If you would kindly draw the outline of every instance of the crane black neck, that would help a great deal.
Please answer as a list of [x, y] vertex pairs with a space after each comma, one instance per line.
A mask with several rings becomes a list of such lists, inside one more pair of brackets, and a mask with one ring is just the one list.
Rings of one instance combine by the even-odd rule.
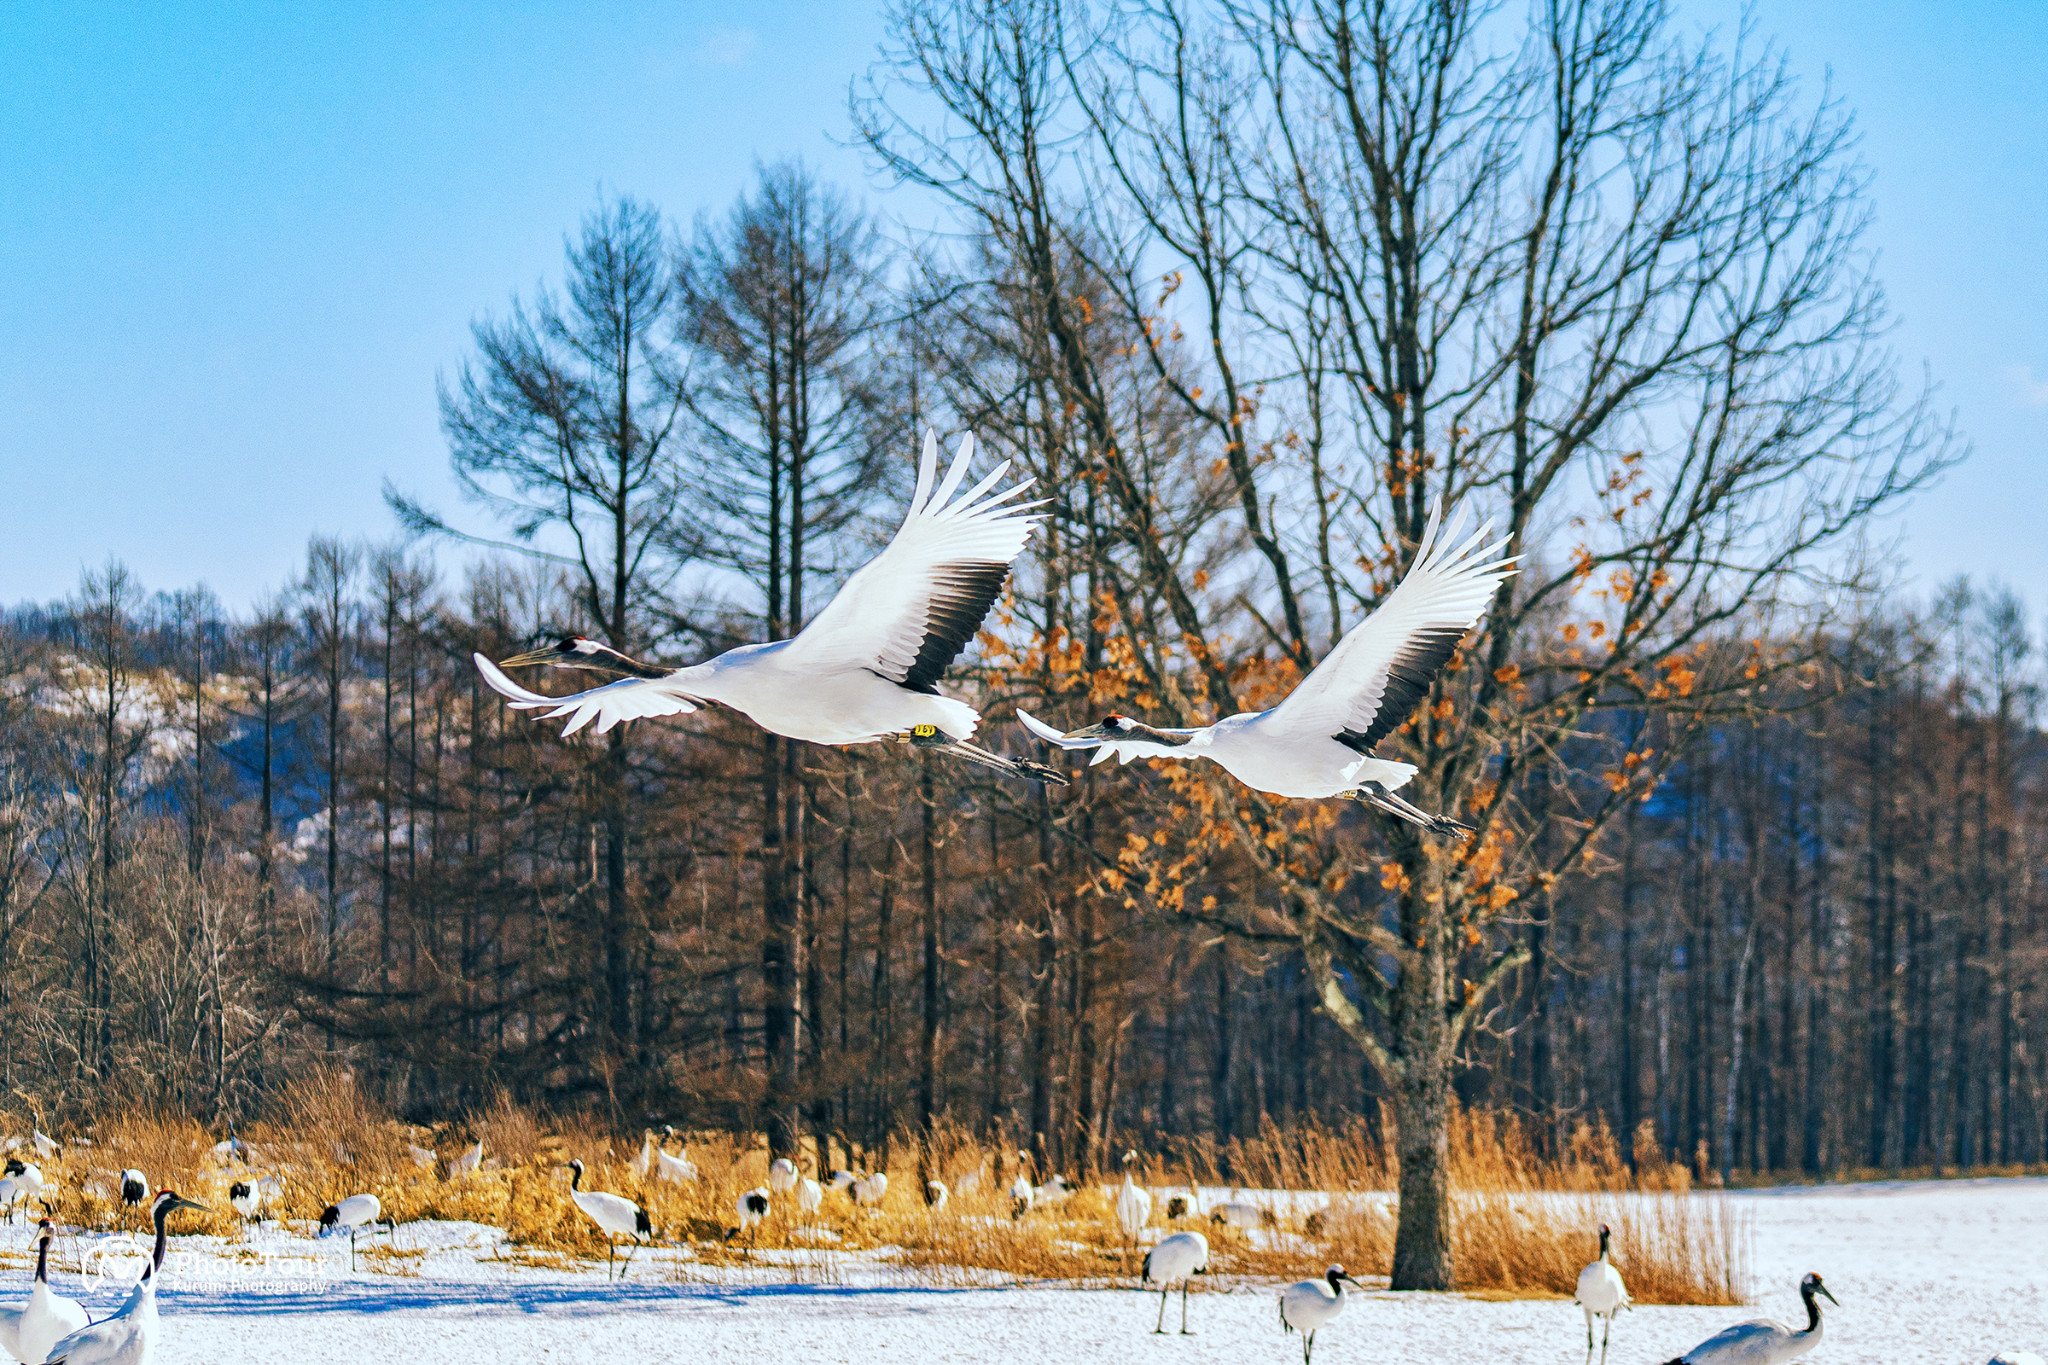
[[155, 1228], [155, 1242], [152, 1256], [144, 1271], [143, 1282], [149, 1282], [156, 1271], [160, 1270], [167, 1252], [167, 1220], [170, 1209], [168, 1201], [159, 1201], [153, 1212]]
[[1603, 1225], [1600, 1232], [1599, 1249], [1599, 1258], [1604, 1261], [1610, 1258], [1611, 1231]]
[[1801, 1284], [1801, 1295], [1807, 1309], [1808, 1319], [1806, 1331], [1810, 1333], [1818, 1331], [1821, 1323], [1821, 1311], [1818, 1305], [1818, 1298], [1815, 1287], [1809, 1284]]
[[674, 669], [645, 663], [608, 646], [592, 642], [584, 642], [590, 648], [564, 652], [560, 662], [567, 665], [598, 671], [614, 672], [643, 679], [659, 679], [669, 675]]
[[38, 1283], [47, 1284], [47, 1261], [49, 1245], [52, 1238], [48, 1230], [44, 1230], [38, 1241], [37, 1265], [35, 1275], [35, 1279]]

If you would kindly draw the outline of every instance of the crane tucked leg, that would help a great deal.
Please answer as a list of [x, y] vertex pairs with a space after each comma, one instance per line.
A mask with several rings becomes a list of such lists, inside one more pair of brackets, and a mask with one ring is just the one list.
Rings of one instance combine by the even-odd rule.
[[972, 763], [1012, 775], [1060, 786], [1068, 785], [1068, 780], [1064, 774], [1048, 766], [1029, 760], [1007, 758], [967, 741], [954, 739], [933, 725], [917, 725], [907, 737], [913, 746], [952, 754]]

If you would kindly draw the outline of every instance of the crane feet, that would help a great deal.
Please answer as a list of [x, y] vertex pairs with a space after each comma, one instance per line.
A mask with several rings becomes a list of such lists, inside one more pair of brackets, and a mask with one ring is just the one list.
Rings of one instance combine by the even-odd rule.
[[1011, 775], [1060, 786], [1068, 785], [1068, 779], [1060, 770], [1029, 760], [1013, 759], [997, 754], [964, 740], [957, 740], [932, 725], [913, 726], [907, 737], [909, 743], [916, 747], [949, 753], [973, 763]]
[[1453, 837], [1467, 837], [1476, 832], [1474, 827], [1448, 816], [1426, 812], [1398, 795], [1389, 792], [1378, 782], [1367, 782], [1350, 794], [1354, 798], [1434, 834]]

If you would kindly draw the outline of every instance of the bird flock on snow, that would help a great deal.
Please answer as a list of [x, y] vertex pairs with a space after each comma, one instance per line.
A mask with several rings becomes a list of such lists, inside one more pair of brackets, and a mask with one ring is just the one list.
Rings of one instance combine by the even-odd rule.
[[[48, 1214], [49, 1187], [37, 1165], [16, 1157], [1, 1180], [30, 1187], [46, 1208], [33, 1234], [34, 1272], [25, 1303], [0, 1307], [0, 1352], [27, 1365], [148, 1365], [162, 1334], [157, 1298], [172, 1214], [205, 1207], [171, 1189], [152, 1189], [144, 1171], [125, 1168], [102, 1191], [125, 1205], [146, 1205], [146, 1224], [155, 1237], [124, 1305], [95, 1322], [78, 1302], [55, 1291], [49, 1279], [51, 1246], [62, 1231]], [[1138, 1179], [1139, 1153], [1123, 1152], [1121, 1184], [1102, 1192], [1129, 1247], [1140, 1247], [1160, 1206], [1170, 1229], [1144, 1250], [1139, 1273], [1140, 1292], [1160, 1294], [1153, 1333], [1165, 1335], [1170, 1299], [1180, 1291], [1179, 1333], [1191, 1336], [1189, 1296], [1195, 1277], [1210, 1273], [1211, 1241], [1202, 1231], [1170, 1225], [1200, 1220], [1235, 1237], [1278, 1234], [1275, 1208], [1243, 1197], [1205, 1202], [1195, 1192], [1169, 1193], [1162, 1206]], [[1664, 1365], [1782, 1365], [1812, 1352], [1823, 1340], [1823, 1301], [1837, 1302], [1818, 1274], [1806, 1274], [1797, 1288], [1807, 1316], [1803, 1327], [1761, 1318], [1730, 1325]], [[857, 1211], [875, 1210], [886, 1198], [890, 1182], [883, 1171], [834, 1170], [822, 1181], [805, 1175], [789, 1157], [769, 1162], [766, 1183], [739, 1194], [727, 1238], [756, 1235], [780, 1207], [814, 1215], [827, 1189], [840, 1191]], [[635, 1253], [658, 1240], [648, 1208], [623, 1195], [585, 1187], [586, 1162], [566, 1160], [566, 1198], [607, 1239], [607, 1280], [627, 1277]], [[1315, 1344], [1365, 1286], [1335, 1263], [1321, 1276], [1284, 1286], [1274, 1299], [1281, 1332], [1300, 1337], [1303, 1365], [1313, 1365]], [[1617, 1315], [1634, 1307], [1615, 1252], [1613, 1230], [1604, 1222], [1597, 1229], [1597, 1253], [1579, 1274], [1572, 1304], [1583, 1312], [1588, 1365], [1597, 1349], [1604, 1365]], [[353, 1272], [359, 1235], [395, 1226], [376, 1194], [365, 1191], [336, 1200], [319, 1217], [320, 1236], [347, 1234]], [[659, 1136], [648, 1129], [639, 1152], [625, 1163], [643, 1182], [692, 1183], [698, 1170], [685, 1154], [667, 1151], [675, 1130], [665, 1127]], [[1056, 1206], [1078, 1190], [1060, 1174], [1034, 1184], [1028, 1154], [1018, 1153], [1022, 1171], [1007, 1191], [1013, 1218]], [[276, 1177], [249, 1171], [228, 1186], [229, 1205], [244, 1219], [254, 1219], [281, 1192]], [[935, 1215], [947, 1209], [953, 1190], [934, 1177], [923, 1186], [926, 1209]], [[481, 1142], [447, 1163], [454, 1175], [473, 1173], [485, 1165]], [[233, 1138], [214, 1148], [222, 1162], [252, 1159], [246, 1145]], [[1991, 1365], [2043, 1365], [2038, 1355], [2006, 1351]], [[956, 1181], [962, 1193], [979, 1190], [983, 1172], [975, 1169]], [[1306, 1226], [1316, 1232], [1325, 1215], [1310, 1214]]]

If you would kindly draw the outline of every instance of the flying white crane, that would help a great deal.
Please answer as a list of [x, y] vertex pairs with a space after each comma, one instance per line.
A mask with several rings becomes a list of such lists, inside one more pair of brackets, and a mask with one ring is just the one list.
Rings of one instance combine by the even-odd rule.
[[1346, 1274], [1342, 1266], [1332, 1264], [1323, 1279], [1298, 1282], [1285, 1288], [1279, 1298], [1280, 1318], [1285, 1332], [1298, 1331], [1304, 1332], [1304, 1365], [1310, 1364], [1315, 1333], [1342, 1312], [1346, 1299], [1345, 1285], [1362, 1288], [1356, 1280]]
[[799, 1173], [794, 1163], [787, 1158], [776, 1158], [768, 1167], [768, 1186], [771, 1192], [780, 1194], [787, 1193], [794, 1189], [799, 1178]]
[[120, 1174], [120, 1196], [123, 1204], [132, 1207], [140, 1205], [150, 1197], [150, 1187], [145, 1173], [138, 1168], [126, 1168]]
[[[608, 1281], [613, 1275], [617, 1238], [624, 1237], [632, 1240], [636, 1252], [645, 1237], [651, 1240], [652, 1228], [648, 1213], [632, 1201], [618, 1195], [599, 1191], [582, 1191], [579, 1185], [586, 1168], [580, 1158], [565, 1164], [572, 1172], [571, 1197], [576, 1206], [606, 1233], [608, 1250]], [[627, 1259], [628, 1266], [634, 1252], [629, 1252]], [[623, 1278], [624, 1267], [617, 1272]]]
[[905, 520], [886, 549], [849, 578], [820, 614], [792, 639], [738, 647], [703, 663], [672, 669], [646, 664], [581, 636], [505, 660], [503, 666], [549, 665], [624, 674], [621, 680], [565, 697], [548, 697], [523, 688], [480, 653], [473, 660], [488, 684], [521, 710], [544, 709], [544, 718], [566, 718], [566, 734], [592, 723], [599, 734], [626, 720], [691, 712], [710, 701], [730, 706], [773, 733], [824, 745], [859, 744], [897, 737], [1015, 775], [1064, 784], [1064, 776], [1039, 764], [1002, 757], [970, 742], [980, 715], [964, 702], [939, 694], [936, 685], [953, 659], [975, 635], [1040, 516], [1027, 514], [1036, 503], [1005, 505], [1030, 486], [1028, 480], [991, 494], [1010, 467], [1006, 461], [964, 494], [959, 493], [974, 447], [968, 436], [940, 482], [935, 432], [925, 442], [916, 488]]
[[344, 1198], [323, 1210], [319, 1221], [322, 1237], [346, 1228], [350, 1238], [351, 1272], [356, 1269], [357, 1239], [362, 1227], [381, 1224], [389, 1232], [395, 1232], [395, 1221], [383, 1216], [380, 1198], [370, 1193], [360, 1193]]
[[1507, 542], [1486, 543], [1491, 523], [1454, 546], [1465, 519], [1440, 537], [1441, 507], [1433, 511], [1406, 576], [1378, 608], [1351, 629], [1285, 700], [1267, 711], [1238, 713], [1202, 727], [1160, 730], [1119, 714], [1065, 735], [1020, 710], [1017, 717], [1031, 733], [1063, 749], [1095, 749], [1091, 765], [1115, 757], [1124, 763], [1147, 757], [1212, 759], [1249, 788], [1294, 799], [1356, 798], [1435, 834], [1465, 834], [1471, 827], [1447, 816], [1427, 813], [1395, 793], [1417, 773], [1416, 766], [1374, 756], [1374, 747], [1407, 721], [1467, 632], [1483, 615], [1499, 584], [1514, 572], [1515, 558], [1493, 559]]
[[159, 1332], [159, 1320], [156, 1298], [156, 1275], [161, 1269], [167, 1249], [166, 1219], [171, 1212], [182, 1209], [200, 1210], [203, 1206], [165, 1189], [157, 1193], [150, 1212], [155, 1226], [155, 1247], [141, 1278], [122, 1308], [100, 1321], [77, 1330], [53, 1344], [44, 1360], [50, 1365], [144, 1365], [151, 1359]]
[[0, 1309], [0, 1348], [25, 1365], [41, 1365], [52, 1346], [60, 1339], [88, 1325], [90, 1320], [84, 1308], [73, 1300], [55, 1293], [49, 1285], [47, 1268], [48, 1250], [56, 1232], [50, 1218], [39, 1221], [36, 1238], [37, 1258], [33, 1284], [28, 1301], [20, 1307]]
[[1605, 1222], [1599, 1226], [1599, 1256], [1582, 1269], [1577, 1282], [1575, 1300], [1583, 1309], [1586, 1321], [1588, 1361], [1593, 1351], [1593, 1325], [1596, 1316], [1604, 1320], [1600, 1346], [1603, 1365], [1606, 1359], [1608, 1339], [1614, 1314], [1624, 1308], [1633, 1309], [1623, 1277], [1611, 1261], [1611, 1230]]
[[1148, 1252], [1143, 1263], [1142, 1284], [1158, 1284], [1162, 1296], [1158, 1321], [1155, 1327], [1155, 1334], [1164, 1334], [1163, 1322], [1171, 1281], [1180, 1280], [1183, 1293], [1182, 1334], [1192, 1334], [1187, 1326], [1187, 1296], [1191, 1275], [1206, 1273], [1209, 1251], [1207, 1239], [1198, 1232], [1182, 1232], [1165, 1237]]
[[1733, 1325], [1672, 1360], [1666, 1365], [1782, 1365], [1811, 1351], [1822, 1340], [1822, 1318], [1816, 1297], [1823, 1296], [1840, 1306], [1815, 1272], [1802, 1278], [1799, 1291], [1807, 1311], [1808, 1325], [1798, 1332], [1775, 1320], [1755, 1320]]
[[450, 1178], [465, 1177], [473, 1174], [479, 1170], [483, 1162], [484, 1143], [480, 1139], [449, 1163]]
[[[699, 1169], [683, 1154], [672, 1155], [666, 1152], [665, 1146], [657, 1146], [656, 1153], [658, 1172], [661, 1178], [672, 1183], [687, 1183], [697, 1181]], [[674, 1136], [673, 1126], [666, 1126], [664, 1130], [664, 1140]]]
[[1149, 1192], [1136, 1186], [1130, 1170], [1137, 1160], [1136, 1150], [1129, 1150], [1123, 1155], [1124, 1179], [1115, 1201], [1115, 1210], [1119, 1225], [1126, 1237], [1135, 1245], [1138, 1234], [1150, 1221], [1152, 1202]]

